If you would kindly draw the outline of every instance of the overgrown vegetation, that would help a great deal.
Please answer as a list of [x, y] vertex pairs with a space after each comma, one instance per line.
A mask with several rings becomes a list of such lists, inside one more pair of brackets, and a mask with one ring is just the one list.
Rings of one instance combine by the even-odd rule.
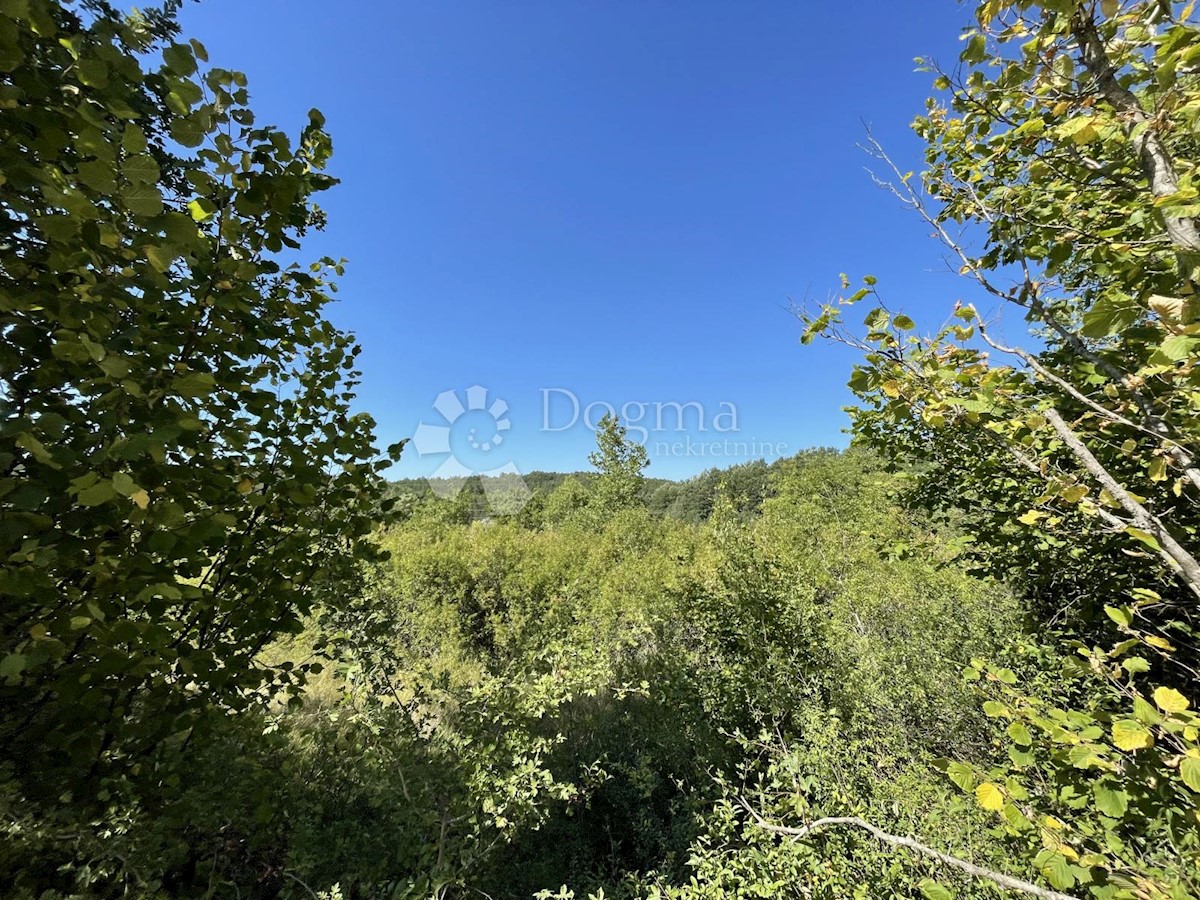
[[1200, 896], [1200, 725], [1195, 714], [1197, 346], [1196, 126], [1200, 110], [1200, 35], [1189, 9], [1163, 2], [985, 2], [955, 71], [933, 73], [938, 96], [915, 125], [930, 147], [923, 181], [898, 171], [894, 187], [943, 239], [977, 289], [1023, 311], [1037, 338], [1030, 351], [1002, 346], [970, 303], [930, 339], [905, 315], [875, 302], [860, 337], [844, 317], [877, 293], [875, 282], [806, 316], [808, 332], [852, 343], [865, 353], [852, 378], [856, 447], [709, 472], [686, 484], [647, 481], [645, 453], [611, 417], [602, 423], [587, 477], [532, 477], [532, 501], [488, 506], [504, 486], [470, 482], [458, 494], [383, 482], [369, 418], [352, 415], [355, 345], [322, 316], [341, 263], [291, 264], [304, 234], [324, 221], [312, 198], [333, 182], [321, 172], [331, 147], [318, 112], [296, 141], [253, 120], [242, 75], [205, 67], [203, 47], [178, 37], [171, 9], [125, 15], [98, 1], [0, 0], [0, 596], [0, 885], [12, 898], [123, 897], [917, 897], [1186, 898]]

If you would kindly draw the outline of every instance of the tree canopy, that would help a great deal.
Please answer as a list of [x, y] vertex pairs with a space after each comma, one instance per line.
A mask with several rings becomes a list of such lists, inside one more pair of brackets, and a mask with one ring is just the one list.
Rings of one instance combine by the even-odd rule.
[[167, 737], [186, 734], [209, 706], [236, 708], [263, 689], [300, 689], [305, 670], [262, 666], [258, 654], [279, 634], [297, 631], [324, 591], [354, 576], [354, 561], [377, 553], [365, 536], [381, 521], [371, 418], [351, 410], [357, 346], [322, 316], [341, 263], [328, 259], [309, 265], [286, 261], [304, 235], [324, 222], [312, 198], [334, 182], [322, 172], [332, 147], [317, 111], [296, 138], [254, 121], [243, 75], [206, 66], [203, 46], [177, 38], [170, 11], [123, 16], [106, 4], [29, 0], [0, 9], [0, 172], [0, 386], [0, 594], [0, 731], [23, 789], [55, 796], [78, 787], [96, 796], [98, 775], [110, 770], [126, 778]]

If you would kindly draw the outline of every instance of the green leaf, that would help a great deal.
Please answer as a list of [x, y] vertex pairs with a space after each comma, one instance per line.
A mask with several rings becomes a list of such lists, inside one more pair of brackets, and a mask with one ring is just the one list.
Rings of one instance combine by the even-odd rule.
[[158, 245], [150, 245], [144, 248], [147, 258], [151, 265], [159, 272], [167, 272], [170, 268], [174, 260], [178, 255], [173, 247]]
[[1146, 725], [1157, 725], [1162, 723], [1163, 718], [1157, 709], [1140, 696], [1135, 696], [1133, 703], [1133, 712], [1136, 719]]
[[970, 766], [957, 762], [951, 762], [946, 767], [946, 774], [954, 784], [964, 791], [969, 792], [973, 791], [975, 787], [975, 780], [974, 773]]
[[1156, 551], [1161, 551], [1161, 547], [1156, 538], [1151, 534], [1134, 526], [1130, 525], [1125, 527], [1124, 531], [1132, 537], [1141, 542], [1150, 548]]
[[12, 72], [18, 68], [24, 60], [25, 56], [21, 48], [13, 39], [0, 40], [0, 72]]
[[1032, 743], [1032, 737], [1024, 724], [1020, 722], [1013, 722], [1008, 727], [1007, 732], [1012, 740], [1020, 746], [1030, 746]]
[[928, 900], [953, 900], [954, 895], [951, 891], [939, 882], [929, 878], [924, 878], [919, 883], [919, 887], [922, 894]]
[[1174, 363], [1189, 359], [1195, 356], [1200, 343], [1200, 338], [1189, 335], [1173, 335], [1162, 342], [1152, 358], [1151, 362], [1165, 362]]
[[144, 217], [151, 217], [159, 215], [163, 208], [162, 198], [156, 185], [145, 183], [132, 183], [124, 189], [123, 194], [125, 205], [130, 211], [136, 215]]
[[123, 173], [129, 181], [139, 184], [154, 184], [160, 179], [160, 170], [155, 160], [149, 154], [140, 153], [129, 157], [123, 162], [122, 169]]
[[0, 677], [12, 677], [18, 675], [25, 669], [27, 661], [25, 656], [18, 653], [13, 653], [0, 658]]
[[1053, 886], [1059, 890], [1066, 890], [1074, 886], [1075, 879], [1068, 861], [1062, 853], [1055, 851], [1049, 853], [1041, 866], [1041, 870]]
[[211, 373], [203, 372], [193, 372], [176, 380], [174, 384], [175, 390], [184, 397], [201, 397], [210, 394], [215, 388], [215, 379]]
[[110, 481], [101, 481], [79, 492], [77, 499], [83, 506], [98, 506], [116, 497], [116, 491]]
[[1115, 607], [1106, 605], [1104, 608], [1106, 615], [1117, 624], [1126, 627], [1130, 626], [1133, 620], [1132, 611], [1127, 607]]
[[100, 194], [106, 196], [115, 194], [117, 186], [116, 177], [112, 167], [104, 162], [97, 160], [80, 163], [78, 170], [79, 179], [85, 185]]
[[1129, 327], [1142, 314], [1142, 307], [1130, 296], [1105, 294], [1083, 316], [1082, 332], [1084, 336], [1098, 338], [1120, 333]]
[[1006, 802], [1001, 812], [1002, 817], [1012, 828], [1021, 831], [1029, 828], [1031, 823], [1029, 821], [1015, 804], [1011, 802]]
[[1179, 769], [1181, 778], [1188, 787], [1194, 791], [1200, 792], [1200, 759], [1190, 756], [1186, 756], [1182, 761]]
[[126, 125], [122, 135], [122, 139], [121, 143], [124, 150], [130, 154], [139, 154], [144, 153], [147, 147], [147, 141], [144, 133], [141, 128], [132, 123]]
[[175, 44], [166, 48], [163, 52], [164, 63], [173, 74], [183, 77], [193, 74], [197, 68], [192, 47], [180, 44]]
[[86, 86], [97, 88], [102, 88], [107, 85], [109, 77], [108, 66], [101, 60], [93, 58], [79, 60], [76, 70], [80, 82]]
[[868, 327], [874, 330], [880, 330], [886, 328], [889, 320], [888, 313], [883, 308], [877, 307], [869, 311], [864, 320], [864, 324]]
[[1149, 671], [1151, 667], [1149, 663], [1145, 658], [1138, 656], [1128, 658], [1122, 662], [1122, 665], [1127, 672], [1132, 675]]
[[113, 476], [112, 481], [113, 488], [118, 494], [128, 497], [132, 495], [138, 488], [134, 481], [127, 473], [119, 472]]
[[62, 243], [74, 241], [78, 236], [81, 224], [78, 218], [71, 215], [57, 215], [42, 216], [35, 219], [36, 224], [44, 236], [50, 240]]
[[172, 138], [185, 147], [196, 147], [202, 144], [209, 128], [209, 118], [205, 115], [203, 110], [198, 110], [190, 115], [175, 118], [170, 125], [170, 131]]
[[1128, 796], [1124, 791], [1118, 790], [1096, 783], [1093, 788], [1097, 808], [1106, 815], [1115, 818], [1121, 818], [1125, 813], [1128, 807]]

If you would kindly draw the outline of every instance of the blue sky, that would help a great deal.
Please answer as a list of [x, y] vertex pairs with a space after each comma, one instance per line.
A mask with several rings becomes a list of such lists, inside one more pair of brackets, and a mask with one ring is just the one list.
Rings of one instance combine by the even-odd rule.
[[[470, 468], [583, 469], [594, 438], [582, 423], [569, 424], [576, 396], [580, 413], [647, 403], [643, 424], [655, 425], [655, 404], [694, 403], [703, 406], [706, 432], [690, 406], [684, 431], [676, 431], [674, 406], [663, 406], [663, 429], [648, 435], [652, 475], [675, 478], [761, 456], [817, 445], [844, 445], [851, 352], [828, 346], [801, 347], [788, 301], [825, 299], [842, 273], [877, 275], [886, 299], [929, 327], [941, 321], [967, 286], [949, 274], [924, 226], [870, 182], [860, 143], [867, 123], [903, 166], [919, 169], [922, 149], [907, 127], [929, 93], [929, 75], [913, 72], [915, 55], [952, 60], [971, 10], [952, 1], [852, 3], [560, 0], [378, 2], [311, 0], [209, 0], [184, 7], [184, 32], [207, 45], [212, 63], [247, 73], [257, 118], [296, 133], [314, 105], [326, 114], [335, 149], [331, 170], [343, 183], [322, 198], [331, 225], [305, 249], [350, 261], [331, 317], [358, 334], [364, 349], [360, 406], [375, 415], [384, 443], [413, 434], [420, 423], [447, 426], [433, 405], [438, 394], [479, 385], [506, 404], [504, 442], [487, 450], [469, 446], [484, 443], [496, 417], [475, 410], [450, 424], [452, 451]], [[448, 456], [409, 450], [393, 475], [428, 475]], [[728, 405], [735, 406], [737, 432], [729, 433]]]

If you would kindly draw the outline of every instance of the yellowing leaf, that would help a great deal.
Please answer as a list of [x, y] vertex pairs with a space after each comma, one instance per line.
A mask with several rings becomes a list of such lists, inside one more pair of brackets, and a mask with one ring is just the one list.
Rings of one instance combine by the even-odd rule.
[[1086, 485], [1074, 485], [1063, 490], [1061, 494], [1062, 498], [1068, 502], [1075, 503], [1079, 502], [1087, 494], [1089, 489]]
[[1128, 608], [1122, 607], [1105, 606], [1104, 610], [1107, 616], [1113, 621], [1119, 625], [1127, 627], [1132, 623], [1132, 612]]
[[1135, 720], [1127, 719], [1112, 723], [1112, 736], [1114, 744], [1121, 750], [1130, 751], [1147, 748], [1154, 744], [1153, 735], [1141, 724]]
[[150, 498], [148, 493], [143, 489], [135, 492], [130, 495], [130, 498], [135, 505], [144, 510], [148, 507]]
[[1186, 301], [1181, 298], [1158, 295], [1151, 295], [1148, 301], [1150, 308], [1161, 318], [1172, 323], [1181, 321], [1185, 315], [1186, 307]]
[[201, 222], [207, 219], [215, 212], [215, 208], [207, 201], [203, 199], [194, 199], [188, 203], [187, 207], [192, 218], [197, 222]]
[[1161, 547], [1157, 540], [1153, 535], [1146, 531], [1130, 525], [1125, 528], [1125, 532], [1152, 549], [1157, 551], [1161, 551]]
[[995, 811], [1000, 811], [1004, 805], [1004, 796], [1000, 787], [994, 783], [990, 782], [986, 782], [976, 787], [976, 798], [981, 807], [988, 810]]
[[1171, 714], [1185, 712], [1189, 707], [1189, 701], [1179, 692], [1173, 689], [1164, 687], [1157, 687], [1153, 693], [1153, 698], [1156, 705], [1165, 712]]

